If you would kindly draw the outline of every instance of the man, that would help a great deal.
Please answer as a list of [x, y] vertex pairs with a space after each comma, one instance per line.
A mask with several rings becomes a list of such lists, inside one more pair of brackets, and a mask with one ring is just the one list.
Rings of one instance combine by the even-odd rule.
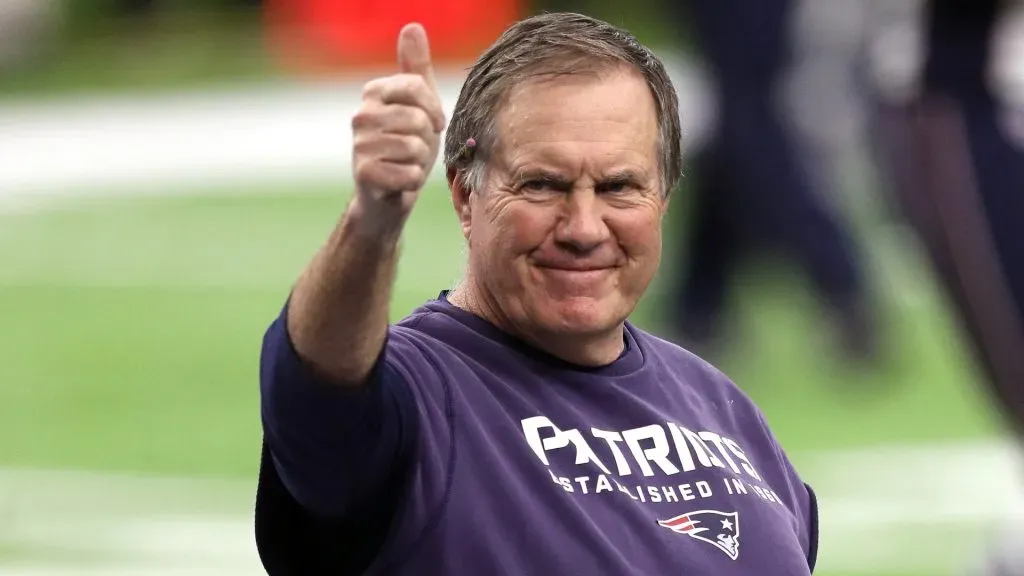
[[634, 574], [809, 575], [817, 551], [816, 501], [774, 439], [758, 409], [725, 376], [689, 353], [636, 328], [626, 320], [656, 273], [661, 249], [661, 222], [682, 167], [677, 97], [661, 62], [624, 30], [576, 14], [546, 14], [515, 23], [473, 64], [446, 134], [444, 157], [451, 198], [469, 249], [466, 273], [458, 286], [389, 327], [389, 300], [402, 228], [434, 163], [445, 118], [434, 81], [425, 31], [418, 25], [405, 26], [398, 39], [399, 74], [367, 83], [361, 108], [353, 119], [356, 193], [336, 228], [298, 280], [281, 315], [265, 334], [260, 368], [264, 446], [256, 513], [257, 545], [269, 574]]
[[794, 0], [691, 0], [672, 4], [678, 14], [692, 23], [701, 51], [714, 76], [714, 94], [719, 116], [706, 147], [695, 157], [693, 187], [695, 198], [693, 213], [686, 215], [692, 229], [685, 237], [688, 249], [678, 251], [686, 260], [673, 292], [675, 308], [672, 327], [684, 341], [712, 352], [721, 339], [721, 319], [727, 307], [730, 285], [746, 259], [775, 253], [805, 269], [834, 323], [842, 354], [852, 361], [870, 361], [875, 355], [875, 311], [866, 276], [856, 246], [832, 198], [834, 186], [824, 178], [815, 178], [811, 168], [822, 162], [802, 150], [778, 99], [789, 59], [787, 25], [794, 10]]

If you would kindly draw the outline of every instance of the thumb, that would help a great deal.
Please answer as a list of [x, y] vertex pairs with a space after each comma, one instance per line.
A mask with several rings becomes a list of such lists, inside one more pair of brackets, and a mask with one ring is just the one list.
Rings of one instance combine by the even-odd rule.
[[398, 37], [398, 61], [400, 72], [405, 73], [417, 74], [423, 77], [432, 88], [437, 88], [430, 52], [429, 43], [426, 32], [422, 25], [417, 23], [410, 23], [403, 27]]

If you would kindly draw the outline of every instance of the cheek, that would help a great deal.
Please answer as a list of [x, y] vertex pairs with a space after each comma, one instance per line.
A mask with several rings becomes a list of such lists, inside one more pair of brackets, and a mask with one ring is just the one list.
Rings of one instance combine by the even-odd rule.
[[542, 245], [552, 227], [551, 218], [547, 217], [546, 212], [531, 205], [523, 204], [518, 206], [512, 206], [496, 217], [491, 224], [493, 234], [492, 241], [511, 257], [517, 257], [527, 254]]
[[649, 264], [649, 260], [657, 261], [661, 251], [662, 242], [661, 221], [659, 217], [645, 217], [636, 217], [624, 219], [615, 226], [616, 234], [620, 244], [630, 258], [640, 260], [644, 264]]

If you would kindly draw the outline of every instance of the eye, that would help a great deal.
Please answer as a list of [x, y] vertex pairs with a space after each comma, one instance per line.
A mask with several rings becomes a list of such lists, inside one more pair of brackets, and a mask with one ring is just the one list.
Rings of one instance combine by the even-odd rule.
[[572, 187], [572, 182], [566, 179], [553, 175], [532, 175], [532, 176], [522, 178], [514, 189], [522, 193], [547, 195], [555, 193], [568, 192]]
[[600, 184], [597, 188], [598, 193], [606, 193], [617, 194], [627, 192], [635, 188], [635, 187], [631, 182], [625, 181], [613, 181]]
[[534, 179], [532, 180], [527, 180], [520, 185], [520, 189], [526, 191], [531, 191], [536, 192], [550, 190], [552, 186], [550, 181], [539, 179]]

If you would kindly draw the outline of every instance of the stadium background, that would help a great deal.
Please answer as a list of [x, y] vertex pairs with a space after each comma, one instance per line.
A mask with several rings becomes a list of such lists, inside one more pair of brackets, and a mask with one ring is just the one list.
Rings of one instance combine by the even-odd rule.
[[[258, 11], [223, 1], [208, 3], [167, 2], [153, 14], [113, 17], [111, 1], [79, 0], [63, 4], [13, 0], [0, 8], [0, 36], [0, 380], [0, 573], [24, 576], [87, 574], [260, 574], [252, 540], [251, 509], [260, 440], [256, 372], [260, 337], [299, 270], [330, 228], [351, 190], [348, 176], [349, 116], [358, 104], [360, 82], [383, 68], [374, 54], [327, 63], [334, 72], [312, 76], [273, 49]], [[821, 497], [820, 573], [829, 576], [962, 574], [1024, 511], [1020, 462], [981, 389], [961, 335], [917, 247], [852, 155], [846, 169], [850, 189], [841, 199], [864, 244], [885, 309], [884, 354], [870, 369], [839, 362], [800, 272], [772, 262], [748, 269], [735, 293], [734, 334], [718, 364], [761, 404], [786, 449]], [[399, 317], [459, 277], [461, 240], [441, 182], [425, 193], [408, 227], [393, 311]], [[696, 146], [712, 114], [698, 60], [682, 31], [661, 17], [656, 0], [631, 1], [628, 11], [609, 1], [530, 7], [582, 9], [630, 28], [668, 59], [681, 90], [690, 148]], [[658, 331], [664, 288], [675, 268], [668, 264], [635, 318], [638, 324]], [[456, 53], [442, 64], [443, 96], [450, 111], [465, 63]], [[899, 66], [899, 48], [881, 56]], [[685, 185], [673, 210], [685, 210]]]

